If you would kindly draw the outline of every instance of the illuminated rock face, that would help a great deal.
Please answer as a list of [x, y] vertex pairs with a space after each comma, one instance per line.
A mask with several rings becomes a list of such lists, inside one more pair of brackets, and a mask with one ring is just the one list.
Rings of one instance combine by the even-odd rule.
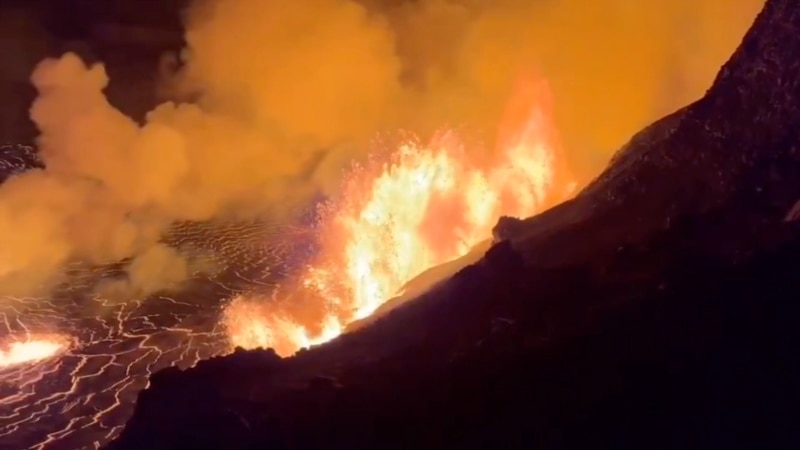
[[800, 4], [791, 0], [770, 0], [740, 47], [701, 100], [654, 124], [634, 137], [604, 174], [572, 201], [525, 221], [506, 221], [494, 233], [505, 242], [476, 264], [464, 269], [435, 291], [405, 304], [370, 325], [330, 344], [282, 361], [268, 352], [247, 352], [202, 363], [189, 372], [168, 371], [153, 377], [151, 387], [140, 396], [137, 413], [112, 449], [215, 446], [227, 448], [384, 448], [390, 445], [422, 447], [487, 447], [594, 448], [797, 448], [800, 438], [789, 413], [798, 393], [796, 351], [798, 314], [800, 230], [782, 219], [800, 195], [800, 137], [796, 130], [800, 115]]

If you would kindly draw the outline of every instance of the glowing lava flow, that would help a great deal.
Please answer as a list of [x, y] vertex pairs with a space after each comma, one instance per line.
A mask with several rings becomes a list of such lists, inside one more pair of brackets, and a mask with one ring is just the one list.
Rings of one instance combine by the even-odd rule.
[[[90, 288], [96, 281], [113, 275], [113, 268], [100, 268], [84, 273], [80, 266], [65, 268], [71, 272], [82, 271], [82, 275], [48, 297], [11, 297], [0, 294], [0, 351], [0, 399], [0, 449], [77, 450], [100, 448], [119, 433], [132, 413], [138, 393], [146, 387], [151, 374], [168, 367], [190, 368], [201, 360], [224, 354], [228, 348], [226, 336], [218, 325], [219, 301], [255, 286], [262, 286], [285, 276], [272, 270], [295, 251], [291, 246], [302, 238], [295, 230], [255, 222], [231, 224], [197, 224], [175, 227], [168, 241], [186, 254], [210, 259], [209, 264], [226, 269], [212, 278], [199, 276], [176, 291], [153, 296], [112, 302], [93, 293]], [[14, 346], [13, 336], [28, 344]], [[67, 339], [49, 333], [55, 329]], [[53, 351], [58, 353], [52, 357], [40, 359]], [[60, 342], [63, 346], [56, 349], [52, 342]]]
[[425, 146], [411, 139], [383, 160], [375, 159], [351, 172], [339, 197], [322, 207], [319, 213], [321, 252], [289, 292], [274, 294], [272, 301], [243, 297], [234, 299], [226, 309], [223, 317], [232, 345], [246, 348], [271, 347], [280, 355], [289, 355], [301, 348], [330, 340], [340, 334], [347, 324], [370, 315], [384, 302], [397, 294], [405, 283], [429, 268], [463, 256], [470, 248], [491, 235], [491, 230], [500, 215], [528, 216], [569, 194], [571, 189], [559, 164], [558, 144], [550, 116], [548, 91], [543, 83], [528, 83], [521, 86], [510, 105], [492, 158], [477, 159], [453, 131], [442, 133]]

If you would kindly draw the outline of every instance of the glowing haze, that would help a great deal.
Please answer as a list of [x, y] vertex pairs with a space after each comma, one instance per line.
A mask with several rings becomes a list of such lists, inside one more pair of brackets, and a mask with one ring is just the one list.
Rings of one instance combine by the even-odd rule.
[[[109, 81], [102, 65], [88, 66], [73, 54], [41, 62], [30, 78], [40, 94], [31, 109], [31, 117], [40, 130], [38, 146], [47, 169], [29, 171], [0, 185], [0, 294], [31, 294], [54, 286], [65, 263], [77, 260], [99, 265], [127, 260], [128, 281], [118, 286], [125, 295], [141, 296], [180, 282], [192, 271], [191, 262], [159, 240], [173, 222], [277, 214], [321, 191], [335, 198], [323, 220], [322, 239], [345, 246], [323, 251], [314, 271], [300, 277], [327, 295], [297, 300], [299, 314], [286, 310], [284, 318], [318, 324], [308, 335], [330, 334], [348, 320], [367, 313], [421, 269], [461, 254], [469, 243], [486, 235], [498, 214], [531, 214], [547, 203], [548, 189], [562, 189], [557, 178], [557, 145], [549, 134], [556, 126], [536, 115], [542, 96], [524, 94], [526, 118], [508, 119], [508, 99], [517, 96], [520, 78], [532, 70], [548, 79], [556, 102], [552, 116], [563, 137], [566, 159], [580, 180], [597, 169], [622, 140], [643, 124], [701, 94], [725, 56], [732, 50], [763, 0], [652, 1], [646, 2], [570, 0], [424, 1], [391, 6], [345, 0], [210, 0], [197, 2], [187, 13], [184, 67], [166, 83], [175, 100], [154, 108], [140, 125], [110, 104], [102, 92]], [[370, 141], [377, 132], [412, 129], [419, 138], [370, 162]], [[498, 145], [476, 146], [440, 130], [447, 125], [463, 127]], [[404, 241], [415, 254], [384, 256], [378, 238]], [[362, 170], [343, 181], [343, 170], [352, 161], [361, 161]], [[375, 266], [392, 262], [398, 264], [389, 278], [377, 274]], [[429, 211], [455, 215], [445, 228]], [[333, 276], [338, 286], [327, 287]]]

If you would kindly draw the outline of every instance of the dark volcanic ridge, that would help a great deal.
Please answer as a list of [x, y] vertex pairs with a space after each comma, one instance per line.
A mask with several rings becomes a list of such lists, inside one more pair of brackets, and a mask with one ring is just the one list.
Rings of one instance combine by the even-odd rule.
[[798, 308], [800, 229], [796, 223], [782, 220], [800, 195], [800, 60], [800, 4], [792, 0], [770, 0], [705, 97], [638, 133], [599, 178], [574, 199], [531, 219], [504, 219], [496, 226], [496, 243], [483, 258], [416, 300], [407, 302], [371, 324], [327, 344], [282, 361], [269, 351], [244, 352], [203, 362], [190, 370], [168, 369], [151, 377], [151, 387], [141, 393], [133, 419], [109, 449], [246, 448], [675, 448], [798, 448], [800, 431], [794, 424], [800, 374], [796, 356]]

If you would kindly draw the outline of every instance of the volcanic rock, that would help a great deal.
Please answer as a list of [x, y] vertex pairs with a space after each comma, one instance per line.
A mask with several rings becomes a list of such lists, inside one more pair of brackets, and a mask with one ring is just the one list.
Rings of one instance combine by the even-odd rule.
[[16, 144], [2, 144], [0, 147], [0, 184], [10, 177], [28, 170], [36, 168], [43, 168], [43, 164], [34, 147]]
[[153, 378], [151, 387], [141, 395], [134, 418], [110, 449], [245, 448], [608, 448], [620, 449], [800, 448], [800, 432], [793, 412], [800, 399], [800, 365], [797, 361], [800, 280], [800, 225], [782, 220], [800, 196], [800, 59], [800, 4], [793, 0], [770, 0], [705, 97], [644, 129], [622, 148], [606, 171], [572, 200], [525, 221], [502, 219], [495, 231], [496, 243], [486, 256], [412, 301], [406, 301], [372, 323], [329, 343], [282, 361], [264, 353], [264, 363], [242, 363], [260, 353], [239, 353], [202, 364], [184, 372], [170, 371]]

